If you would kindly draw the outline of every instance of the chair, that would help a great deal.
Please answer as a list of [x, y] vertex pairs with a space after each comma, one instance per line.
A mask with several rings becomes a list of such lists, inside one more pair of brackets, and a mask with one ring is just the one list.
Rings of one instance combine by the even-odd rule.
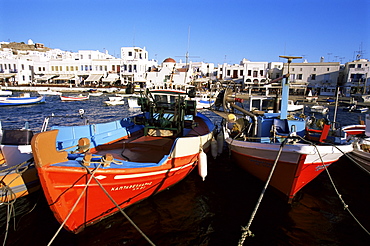
[[279, 140], [280, 143], [282, 140], [281, 138], [286, 138], [290, 135], [290, 131], [288, 121], [287, 119], [274, 119], [272, 127], [273, 138], [275, 142], [276, 138], [280, 138]]

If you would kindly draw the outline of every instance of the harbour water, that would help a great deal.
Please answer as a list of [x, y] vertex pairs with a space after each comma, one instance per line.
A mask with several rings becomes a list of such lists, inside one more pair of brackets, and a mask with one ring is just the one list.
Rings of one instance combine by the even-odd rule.
[[[246, 226], [263, 187], [264, 183], [238, 168], [229, 157], [226, 147], [224, 153], [215, 160], [208, 156], [208, 175], [203, 182], [195, 171], [182, 181], [171, 188], [130, 207], [124, 210], [128, 215], [155, 245], [237, 245], [241, 235], [241, 227]], [[335, 191], [327, 173], [324, 172], [302, 189], [297, 200], [291, 205], [286, 204], [284, 200], [272, 190], [268, 189], [264, 197], [250, 228], [255, 236], [247, 238], [244, 245], [370, 245], [370, 237], [358, 224], [344, 206]], [[45, 104], [0, 108], [0, 119], [4, 128], [21, 128], [27, 120], [31, 129], [37, 132], [40, 131], [43, 120], [47, 115], [77, 115], [79, 109], [84, 109], [87, 117], [91, 123], [105, 122], [136, 114], [138, 110], [129, 110], [127, 105], [105, 106], [103, 101], [108, 100], [108, 94], [98, 97], [90, 97], [88, 101], [62, 102], [58, 96], [47, 96]], [[47, 245], [56, 233], [59, 226], [40, 191], [26, 197], [18, 199], [14, 204], [16, 216], [10, 220], [8, 233], [5, 245]], [[116, 214], [74, 235], [62, 229], [51, 245], [84, 245], [150, 245], [121, 214]], [[352, 213], [366, 229], [370, 231], [370, 215], [368, 211], [370, 204], [370, 177], [344, 157], [329, 167], [330, 176], [346, 204]], [[344, 125], [357, 124], [360, 114], [344, 112], [339, 108], [337, 121]], [[0, 242], [4, 242], [8, 206], [0, 205]], [[58, 118], [50, 124], [80, 124], [79, 119]], [[220, 117], [210, 112], [204, 111], [217, 125], [220, 121]], [[330, 106], [329, 119], [333, 118], [333, 106]]]

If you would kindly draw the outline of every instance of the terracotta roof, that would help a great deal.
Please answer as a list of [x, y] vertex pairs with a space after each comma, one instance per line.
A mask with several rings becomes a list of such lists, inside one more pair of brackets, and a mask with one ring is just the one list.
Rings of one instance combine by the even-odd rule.
[[176, 61], [174, 59], [170, 58], [166, 58], [163, 62], [163, 63], [168, 62], [176, 63]]

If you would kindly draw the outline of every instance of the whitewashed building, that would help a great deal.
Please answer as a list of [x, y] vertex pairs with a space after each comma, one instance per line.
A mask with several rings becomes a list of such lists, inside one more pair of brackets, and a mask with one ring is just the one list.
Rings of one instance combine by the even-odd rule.
[[[319, 95], [326, 95], [331, 96], [335, 95], [337, 85], [340, 71], [340, 62], [326, 62], [308, 63], [310, 62], [297, 63], [291, 62], [289, 72], [290, 76], [291, 88], [296, 90], [302, 90], [306, 91], [307, 88], [312, 90]], [[283, 74], [288, 73], [288, 63], [284, 63]]]
[[346, 63], [345, 66], [344, 72], [345, 76], [344, 81], [344, 85], [349, 88], [351, 93], [354, 94], [358, 93], [365, 94], [370, 94], [370, 61], [366, 59], [360, 59], [350, 62]]

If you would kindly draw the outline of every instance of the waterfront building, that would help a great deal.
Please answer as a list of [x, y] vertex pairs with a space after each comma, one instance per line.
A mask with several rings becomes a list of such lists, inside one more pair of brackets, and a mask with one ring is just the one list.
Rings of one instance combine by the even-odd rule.
[[360, 59], [353, 61], [345, 64], [344, 73], [345, 75], [343, 83], [347, 88], [349, 88], [351, 94], [370, 94], [370, 61], [366, 59]]
[[[291, 89], [296, 92], [301, 92], [306, 93], [307, 89], [312, 90], [314, 94], [321, 95], [334, 96], [335, 94], [340, 72], [340, 62], [324, 62], [322, 58], [321, 62], [311, 63], [305, 61], [302, 63], [296, 63], [294, 62], [290, 63], [289, 75], [290, 74]], [[284, 63], [282, 74], [286, 74], [288, 71], [288, 64]]]

